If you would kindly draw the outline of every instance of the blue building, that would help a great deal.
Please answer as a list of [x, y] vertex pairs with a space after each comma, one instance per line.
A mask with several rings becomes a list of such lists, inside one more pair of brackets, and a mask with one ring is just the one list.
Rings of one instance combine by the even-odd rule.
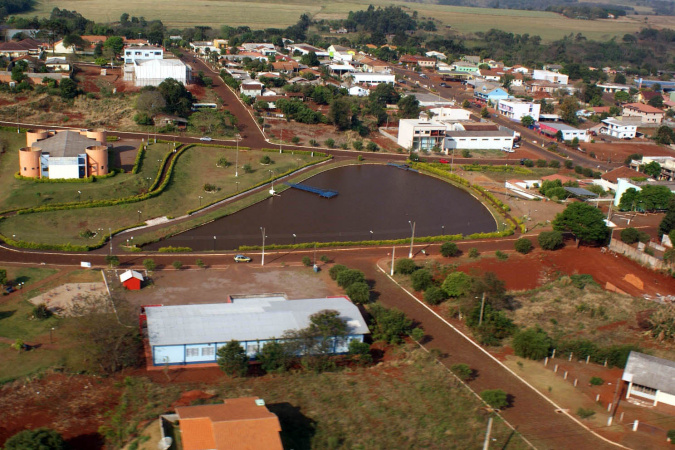
[[485, 102], [490, 102], [496, 104], [501, 100], [507, 99], [511, 97], [508, 92], [501, 88], [495, 88], [490, 90], [486, 89], [482, 89], [486, 86], [478, 87], [478, 85], [474, 91], [474, 95], [476, 98]]
[[336, 310], [347, 323], [349, 329], [347, 338], [333, 340], [333, 353], [346, 353], [352, 340], [362, 341], [369, 330], [358, 308], [347, 297], [289, 300], [283, 295], [275, 294], [262, 296], [231, 296], [228, 303], [146, 307], [148, 338], [152, 353], [153, 365], [205, 363], [215, 363], [217, 359], [217, 350], [232, 340], [238, 340], [249, 357], [254, 358], [267, 342], [280, 341], [286, 331], [306, 328], [310, 322], [310, 316], [324, 310]]

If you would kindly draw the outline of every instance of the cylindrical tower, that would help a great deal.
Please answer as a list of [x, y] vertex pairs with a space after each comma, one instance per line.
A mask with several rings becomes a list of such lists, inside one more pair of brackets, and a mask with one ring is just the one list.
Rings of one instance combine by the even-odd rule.
[[40, 159], [42, 151], [38, 148], [34, 147], [24, 147], [19, 150], [20, 174], [25, 177], [36, 178], [41, 178], [41, 168]]
[[26, 133], [26, 147], [30, 147], [39, 140], [45, 139], [49, 136], [49, 132], [45, 130], [28, 130]]
[[107, 131], [102, 129], [99, 129], [95, 130], [87, 130], [86, 133], [86, 137], [92, 139], [94, 139], [100, 143], [104, 145], [106, 145], [107, 137]]
[[108, 150], [106, 146], [93, 146], [86, 148], [87, 162], [87, 176], [93, 176], [91, 175], [99, 176], [108, 174], [109, 170], [108, 165]]

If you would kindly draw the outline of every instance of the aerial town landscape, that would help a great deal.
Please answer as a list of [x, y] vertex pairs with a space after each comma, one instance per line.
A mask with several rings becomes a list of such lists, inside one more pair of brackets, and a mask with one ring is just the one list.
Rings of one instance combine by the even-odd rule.
[[0, 0], [0, 450], [417, 449], [649, 449], [675, 446], [675, 3], [668, 0], [516, 0], [324, 1], [288, 0], [104, 3], [99, 0]]

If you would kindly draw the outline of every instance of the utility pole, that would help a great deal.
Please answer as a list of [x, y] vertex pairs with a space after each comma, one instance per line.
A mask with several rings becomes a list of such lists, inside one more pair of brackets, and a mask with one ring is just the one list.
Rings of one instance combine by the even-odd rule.
[[412, 231], [410, 249], [409, 254], [409, 258], [412, 258], [413, 256], [413, 247], [415, 232], [415, 228], [416, 222], [413, 222], [409, 221]]
[[262, 251], [261, 266], [264, 266], [265, 250], [265, 229], [264, 227], [260, 227], [260, 229], [262, 233]]
[[488, 422], [485, 438], [483, 446], [483, 450], [488, 450], [490, 441], [491, 431], [493, 419], [492, 417], [489, 417]]
[[394, 270], [395, 256], [395, 244], [392, 249], [392, 259], [391, 264], [390, 275], [393, 276], [394, 274]]
[[480, 311], [479, 322], [478, 326], [481, 326], [483, 318], [484, 309], [485, 301], [485, 296], [486, 298], [485, 291], [482, 295], [481, 307]]

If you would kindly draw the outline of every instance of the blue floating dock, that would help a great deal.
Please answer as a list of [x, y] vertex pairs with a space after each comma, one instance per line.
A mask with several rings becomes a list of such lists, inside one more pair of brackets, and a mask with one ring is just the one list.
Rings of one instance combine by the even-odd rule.
[[318, 194], [320, 196], [326, 198], [330, 198], [334, 197], [338, 195], [337, 191], [321, 189], [306, 185], [300, 184], [288, 183], [284, 183], [292, 188], [294, 188], [305, 191]]
[[418, 170], [410, 168], [410, 166], [404, 164], [400, 164], [389, 162], [388, 161], [387, 165], [391, 166], [404, 170], [406, 170], [414, 172], [418, 172]]

